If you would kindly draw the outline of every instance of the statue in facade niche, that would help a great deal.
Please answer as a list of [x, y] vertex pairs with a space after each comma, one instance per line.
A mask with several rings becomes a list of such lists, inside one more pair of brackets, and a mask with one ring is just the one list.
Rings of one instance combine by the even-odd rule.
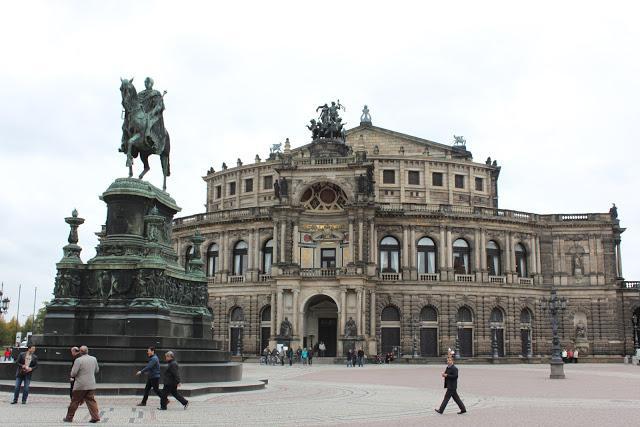
[[289, 321], [287, 317], [285, 317], [285, 319], [281, 322], [280, 327], [280, 334], [278, 334], [282, 337], [291, 337], [292, 335], [292, 325], [290, 321]]
[[581, 321], [577, 324], [576, 329], [576, 341], [583, 341], [587, 339], [586, 334], [586, 328], [583, 322]]
[[583, 264], [582, 255], [580, 254], [575, 254], [574, 257], [574, 275], [581, 275], [583, 272]]
[[144, 168], [139, 176], [140, 180], [150, 169], [147, 158], [154, 153], [160, 156], [163, 175], [163, 190], [166, 190], [166, 177], [170, 175], [169, 155], [170, 151], [170, 139], [163, 122], [164, 98], [166, 91], [162, 94], [158, 91], [153, 89], [154, 80], [148, 76], [145, 80], [145, 89], [138, 94], [133, 84], [133, 79], [122, 79], [120, 88], [122, 99], [122, 105], [124, 109], [124, 120], [122, 128], [122, 137], [120, 151], [126, 154], [127, 158], [126, 165], [129, 169], [129, 178], [133, 175], [133, 159], [140, 155]]
[[347, 337], [353, 337], [357, 336], [357, 327], [356, 323], [351, 316], [350, 316], [345, 325], [344, 336]]

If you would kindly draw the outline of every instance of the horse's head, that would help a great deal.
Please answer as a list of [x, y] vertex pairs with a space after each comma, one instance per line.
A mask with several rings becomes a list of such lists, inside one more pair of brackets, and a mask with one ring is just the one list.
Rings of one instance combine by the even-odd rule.
[[132, 83], [134, 78], [128, 79], [124, 79], [120, 78], [121, 82], [120, 88], [122, 99], [122, 103], [126, 110], [130, 110], [133, 106], [133, 102], [137, 101], [137, 92], [135, 88]]

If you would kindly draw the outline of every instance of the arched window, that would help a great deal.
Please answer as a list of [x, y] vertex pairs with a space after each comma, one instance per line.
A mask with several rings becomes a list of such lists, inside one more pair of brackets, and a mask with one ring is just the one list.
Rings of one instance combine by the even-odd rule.
[[246, 271], [248, 262], [248, 246], [246, 242], [242, 241], [238, 241], [234, 247], [233, 252], [233, 275], [242, 275]]
[[211, 277], [217, 273], [219, 269], [219, 245], [216, 243], [212, 243], [209, 247], [207, 251], [207, 275]]
[[244, 314], [242, 308], [238, 307], [237, 307], [232, 310], [230, 317], [231, 322], [239, 322], [244, 321]]
[[495, 241], [491, 240], [487, 244], [486, 249], [487, 265], [490, 276], [499, 276], [502, 274], [501, 263], [501, 253], [500, 249], [498, 245]]
[[522, 244], [518, 243], [515, 247], [516, 268], [516, 272], [519, 277], [528, 277], [527, 259], [527, 255], [526, 250]]
[[457, 317], [457, 321], [460, 322], [473, 322], [473, 317], [471, 311], [468, 307], [462, 307], [458, 310]]
[[433, 322], [437, 322], [438, 318], [437, 312], [433, 306], [426, 306], [422, 308], [420, 315], [420, 320], [422, 321]]
[[532, 342], [532, 315], [531, 311], [527, 308], [522, 308], [520, 315], [520, 322], [521, 348], [521, 354], [526, 357], [530, 357], [533, 355]]
[[193, 246], [188, 246], [185, 251], [185, 262], [184, 266], [185, 268], [185, 272], [189, 272], [189, 264], [194, 255], [194, 250]]
[[437, 260], [437, 255], [436, 246], [434, 242], [431, 238], [427, 237], [423, 237], [418, 241], [417, 250], [417, 259], [418, 273], [435, 273], [437, 270], [436, 264]]
[[502, 323], [504, 319], [504, 317], [503, 313], [500, 309], [496, 307], [492, 311], [490, 315], [490, 322], [493, 323]]
[[399, 273], [400, 253], [400, 248], [398, 240], [391, 236], [386, 236], [381, 240], [380, 247], [380, 268], [382, 273]]
[[523, 308], [520, 315], [520, 322], [523, 324], [530, 324], [532, 320], [532, 318], [531, 311], [527, 308]]
[[261, 313], [261, 321], [266, 322], [270, 321], [271, 319], [271, 306], [269, 305], [265, 307], [264, 307]]
[[381, 321], [400, 321], [400, 314], [397, 308], [396, 308], [392, 306], [388, 306], [383, 309], [383, 310], [381, 314]]
[[271, 271], [273, 259], [273, 240], [269, 239], [263, 246], [263, 274], [271, 274]]
[[453, 244], [453, 266], [455, 274], [470, 274], [471, 268], [469, 263], [470, 257], [470, 250], [469, 245], [466, 240], [462, 239], [456, 239]]

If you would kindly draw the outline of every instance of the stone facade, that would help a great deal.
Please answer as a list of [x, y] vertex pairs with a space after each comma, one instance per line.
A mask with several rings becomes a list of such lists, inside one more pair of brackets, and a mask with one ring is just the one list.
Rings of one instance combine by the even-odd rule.
[[[498, 209], [498, 180], [500, 169], [496, 162], [475, 163], [465, 146], [440, 144], [363, 123], [347, 132], [346, 140], [317, 140], [304, 146], [272, 154], [268, 160], [210, 172], [203, 178], [207, 184], [206, 212], [173, 221], [174, 244], [182, 264], [188, 266], [193, 249], [190, 238], [197, 229], [205, 239], [200, 248], [209, 282], [209, 302], [214, 314], [213, 335], [234, 353], [257, 354], [268, 344], [271, 348], [278, 342], [310, 347], [324, 340], [329, 354], [343, 354], [347, 348], [362, 346], [369, 355], [398, 349], [402, 354], [441, 355], [457, 345], [463, 356], [489, 356], [495, 339], [500, 355], [515, 356], [548, 355], [551, 343], [550, 320], [541, 303], [554, 285], [568, 304], [561, 317], [560, 336], [563, 347], [574, 347], [577, 331], [583, 331], [582, 348], [595, 355], [629, 354], [635, 345], [631, 317], [640, 305], [637, 284], [622, 281], [620, 254], [621, 229], [616, 213], [558, 214], [545, 215]], [[281, 327], [286, 319], [292, 326], [291, 334]]]

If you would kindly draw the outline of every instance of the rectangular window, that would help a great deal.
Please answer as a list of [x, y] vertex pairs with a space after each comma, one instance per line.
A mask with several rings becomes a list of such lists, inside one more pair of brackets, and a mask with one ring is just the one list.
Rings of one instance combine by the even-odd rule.
[[222, 187], [223, 186], [219, 185], [217, 186], [216, 187], [216, 198], [219, 199], [222, 197]]
[[464, 175], [460, 175], [456, 174], [455, 177], [455, 188], [464, 188]]
[[264, 176], [263, 179], [263, 190], [268, 190], [273, 188], [273, 176]]
[[386, 184], [395, 184], [395, 170], [383, 170], [383, 183]]
[[253, 192], [253, 179], [251, 178], [247, 178], [249, 179], [245, 179], [245, 187], [244, 192], [247, 193]]
[[483, 188], [483, 178], [476, 177], [475, 180], [475, 190], [478, 191], [484, 191]]
[[443, 173], [439, 172], [433, 172], [432, 175], [432, 185], [435, 186], [443, 186]]
[[231, 196], [235, 195], [236, 193], [236, 183], [234, 182], [230, 182], [229, 185], [229, 190], [228, 195]]
[[420, 185], [420, 172], [418, 171], [408, 171], [408, 184], [413, 185]]
[[321, 249], [321, 268], [335, 268], [336, 266], [336, 250], [334, 249]]

